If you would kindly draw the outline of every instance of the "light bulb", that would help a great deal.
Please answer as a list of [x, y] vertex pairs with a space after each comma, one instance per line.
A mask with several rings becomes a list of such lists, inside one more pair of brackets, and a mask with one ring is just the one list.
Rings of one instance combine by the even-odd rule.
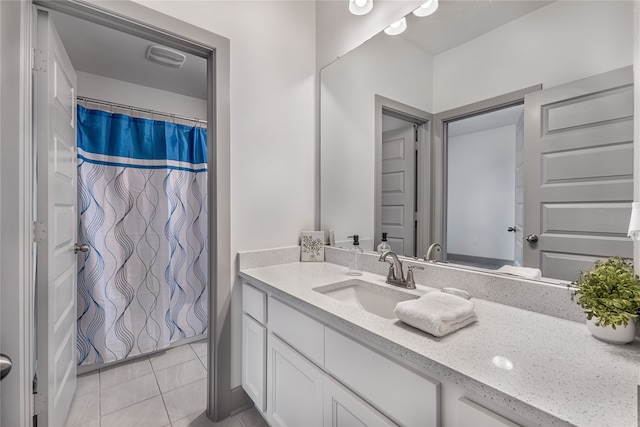
[[413, 15], [420, 17], [424, 17], [428, 16], [432, 14], [437, 10], [439, 5], [438, 0], [429, 0], [413, 11]]
[[349, 0], [349, 10], [352, 14], [357, 15], [364, 15], [371, 11], [373, 7], [373, 0]]
[[393, 23], [383, 31], [389, 35], [396, 35], [400, 34], [405, 31], [407, 27], [406, 18], [404, 17], [399, 20]]

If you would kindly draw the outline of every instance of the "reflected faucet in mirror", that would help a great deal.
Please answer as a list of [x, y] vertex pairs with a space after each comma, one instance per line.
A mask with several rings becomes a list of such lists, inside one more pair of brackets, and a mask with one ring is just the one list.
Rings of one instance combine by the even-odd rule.
[[438, 243], [434, 243], [432, 244], [431, 244], [425, 256], [423, 257], [424, 261], [430, 262], [434, 262], [438, 261], [433, 258], [434, 253], [437, 253], [440, 260], [442, 260], [441, 254], [442, 250], [441, 245]]

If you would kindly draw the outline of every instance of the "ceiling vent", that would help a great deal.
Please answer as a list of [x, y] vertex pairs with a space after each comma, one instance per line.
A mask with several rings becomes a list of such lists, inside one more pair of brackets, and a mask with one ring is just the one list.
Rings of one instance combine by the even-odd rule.
[[184, 63], [186, 59], [185, 55], [175, 50], [166, 47], [154, 45], [150, 45], [146, 52], [146, 58], [150, 61], [159, 64], [174, 68], [180, 68]]

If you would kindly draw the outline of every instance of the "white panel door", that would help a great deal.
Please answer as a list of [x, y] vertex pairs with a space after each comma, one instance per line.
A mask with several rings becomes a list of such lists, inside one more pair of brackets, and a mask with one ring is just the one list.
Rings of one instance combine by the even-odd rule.
[[414, 125], [403, 128], [384, 132], [382, 138], [382, 169], [381, 192], [381, 231], [388, 233], [387, 239], [393, 251], [400, 255], [415, 256], [415, 223], [414, 219], [415, 207], [415, 183], [416, 179], [415, 164], [415, 132]]
[[70, 61], [46, 11], [38, 10], [36, 14], [36, 40], [34, 89], [35, 131], [37, 158], [37, 222], [36, 226], [37, 254], [37, 282], [36, 286], [37, 324], [38, 393], [46, 398], [46, 408], [38, 416], [38, 425], [63, 426], [75, 391], [76, 379], [76, 290], [77, 262], [74, 250], [77, 234], [77, 198], [75, 90], [76, 76]]
[[525, 197], [524, 236], [535, 235], [538, 241], [526, 241], [524, 245], [524, 266], [541, 268], [543, 276], [574, 281], [578, 271], [588, 269], [595, 260], [615, 255], [633, 258], [632, 241], [626, 236], [631, 210], [633, 183], [633, 79], [631, 66], [526, 95], [525, 100]]

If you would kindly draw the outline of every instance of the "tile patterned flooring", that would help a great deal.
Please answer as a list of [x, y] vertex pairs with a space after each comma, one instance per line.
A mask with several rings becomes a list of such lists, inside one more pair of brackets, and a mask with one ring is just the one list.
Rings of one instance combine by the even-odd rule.
[[78, 376], [75, 395], [65, 427], [221, 427], [264, 427], [269, 426], [254, 408], [217, 423], [212, 422], [206, 418], [206, 402], [207, 374], [206, 367], [207, 347], [206, 340], [187, 344], [121, 364]]

